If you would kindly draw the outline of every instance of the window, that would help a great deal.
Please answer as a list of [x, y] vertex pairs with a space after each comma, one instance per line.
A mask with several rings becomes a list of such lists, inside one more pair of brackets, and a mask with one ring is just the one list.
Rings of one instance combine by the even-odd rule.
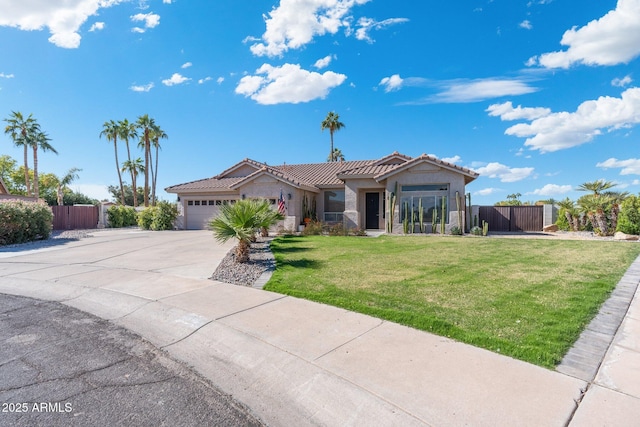
[[345, 190], [328, 190], [324, 192], [324, 222], [343, 222], [343, 215], [345, 208]]
[[215, 200], [215, 205], [218, 206], [222, 205], [222, 200]]
[[277, 201], [278, 200], [271, 198], [273, 199], [269, 199], [269, 203], [272, 205], [275, 205]]
[[194, 205], [196, 206], [200, 206], [200, 202], [201, 201], [197, 200], [195, 202], [194, 200]]
[[187, 203], [188, 206], [193, 206], [193, 201], [191, 200], [190, 199]]
[[413, 214], [413, 221], [419, 221], [420, 207], [422, 207], [423, 221], [426, 223], [432, 223], [435, 215], [437, 223], [441, 221], [443, 206], [445, 213], [445, 223], [448, 223], [449, 218], [448, 189], [448, 184], [426, 184], [424, 185], [404, 185], [401, 187], [402, 191], [400, 202], [400, 215], [399, 222], [402, 222], [406, 218], [412, 219], [409, 215]]
[[211, 206], [215, 205], [215, 201], [213, 200], [209, 200], [208, 203], [209, 206]]

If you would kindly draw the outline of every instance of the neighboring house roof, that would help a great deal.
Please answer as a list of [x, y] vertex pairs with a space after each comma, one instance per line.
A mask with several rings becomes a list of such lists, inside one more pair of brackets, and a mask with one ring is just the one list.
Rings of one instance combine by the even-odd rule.
[[9, 194], [8, 190], [3, 180], [0, 177], [0, 194]]
[[317, 192], [321, 188], [340, 186], [344, 185], [344, 179], [353, 178], [372, 178], [379, 182], [395, 174], [421, 163], [430, 163], [463, 174], [467, 184], [477, 178], [478, 174], [472, 170], [452, 164], [424, 154], [414, 158], [395, 152], [378, 160], [368, 160], [301, 164], [272, 166], [249, 159], [245, 159], [213, 177], [168, 187], [166, 191], [172, 193], [210, 191], [224, 191], [235, 190], [259, 177], [267, 175], [297, 188]]

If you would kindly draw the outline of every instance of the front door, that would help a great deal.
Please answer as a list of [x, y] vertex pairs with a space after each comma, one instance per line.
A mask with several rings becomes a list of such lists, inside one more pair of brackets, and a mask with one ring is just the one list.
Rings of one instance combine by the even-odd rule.
[[366, 216], [365, 225], [365, 229], [379, 229], [380, 193], [366, 193], [366, 205], [365, 218]]

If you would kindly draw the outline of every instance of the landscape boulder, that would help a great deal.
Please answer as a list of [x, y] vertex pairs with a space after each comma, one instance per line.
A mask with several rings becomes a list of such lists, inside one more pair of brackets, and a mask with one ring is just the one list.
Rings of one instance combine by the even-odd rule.
[[640, 236], [636, 235], [632, 235], [617, 231], [614, 235], [614, 239], [617, 240], [636, 241], [638, 240]]
[[559, 229], [557, 225], [555, 224], [550, 224], [552, 225], [548, 225], [544, 227], [543, 226], [543, 231], [546, 232], [557, 232]]

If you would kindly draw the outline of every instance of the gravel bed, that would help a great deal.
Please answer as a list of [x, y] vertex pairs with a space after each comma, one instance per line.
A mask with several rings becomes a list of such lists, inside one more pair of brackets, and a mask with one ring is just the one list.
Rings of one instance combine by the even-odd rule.
[[235, 247], [229, 251], [212, 275], [211, 279], [227, 283], [251, 287], [264, 272], [274, 269], [275, 264], [269, 246], [271, 239], [267, 238], [258, 238], [257, 242], [251, 244], [249, 261], [245, 263], [237, 263], [235, 260]]

